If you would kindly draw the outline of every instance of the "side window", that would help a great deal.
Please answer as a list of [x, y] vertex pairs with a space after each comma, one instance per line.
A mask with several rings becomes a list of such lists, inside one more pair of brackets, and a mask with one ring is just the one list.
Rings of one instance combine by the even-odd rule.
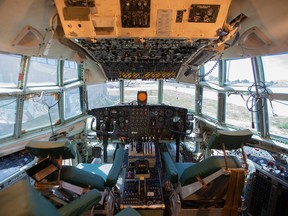
[[218, 92], [213, 90], [207, 89], [209, 88], [204, 88], [203, 93], [202, 110], [202, 114], [208, 115], [209, 116], [215, 119], [217, 119], [218, 100]]
[[43, 92], [39, 94], [30, 94], [26, 95], [26, 99], [24, 102], [24, 107], [22, 125], [22, 130], [23, 132], [45, 127], [45, 126], [54, 125], [58, 122], [59, 118], [58, 98], [58, 94], [54, 94], [46, 93]]
[[32, 57], [30, 61], [28, 72], [27, 82], [27, 86], [46, 86], [57, 85], [57, 61], [54, 59], [40, 58]]
[[14, 135], [14, 130], [16, 119], [16, 112], [17, 100], [14, 98], [10, 98], [12, 99], [1, 99], [0, 102], [0, 139]]
[[64, 119], [68, 119], [76, 116], [82, 114], [82, 112], [80, 100], [80, 89], [78, 88], [73, 88], [75, 89], [70, 89], [65, 91], [64, 94]]
[[265, 82], [266, 86], [269, 90], [271, 96], [267, 98], [268, 102], [268, 106], [269, 128], [270, 134], [284, 137], [288, 139], [288, 84], [288, 77], [286, 72], [288, 69], [288, 54], [281, 54], [283, 55], [266, 56], [262, 58], [263, 65], [265, 77]]
[[226, 71], [227, 69], [227, 74], [226, 85], [235, 86], [247, 86], [247, 87], [253, 84], [254, 82], [253, 71], [250, 57], [245, 59], [232, 60], [228, 61], [227, 62], [227, 66]]
[[79, 76], [78, 67], [77, 63], [72, 61], [64, 61], [63, 74], [63, 80], [64, 84], [79, 80]]
[[21, 56], [15, 55], [1, 54], [0, 52], [0, 87], [17, 87], [18, 83], [19, 76], [21, 59]]
[[255, 115], [248, 110], [249, 109], [253, 110], [253, 108], [248, 106], [252, 106], [251, 105], [248, 100], [248, 96], [242, 96], [238, 94], [226, 94], [226, 123], [235, 126], [242, 128], [246, 128], [255, 129], [253, 128], [252, 127], [252, 122], [255, 122]]

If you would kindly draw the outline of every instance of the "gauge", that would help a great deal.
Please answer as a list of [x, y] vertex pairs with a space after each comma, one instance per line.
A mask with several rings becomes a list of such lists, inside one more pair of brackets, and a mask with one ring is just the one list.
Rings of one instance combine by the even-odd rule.
[[173, 116], [173, 111], [171, 109], [167, 109], [165, 112], [165, 114], [168, 118], [169, 117]]
[[115, 109], [113, 109], [109, 112], [112, 114], [117, 114], [117, 110]]

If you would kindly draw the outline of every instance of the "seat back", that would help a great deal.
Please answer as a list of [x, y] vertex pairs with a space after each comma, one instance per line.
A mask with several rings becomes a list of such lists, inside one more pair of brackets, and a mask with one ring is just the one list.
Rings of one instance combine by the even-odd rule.
[[74, 159], [76, 155], [76, 153], [73, 147], [69, 141], [61, 142], [63, 141], [30, 141], [25, 147], [30, 153], [38, 157], [45, 158], [49, 156], [49, 157], [54, 158], [58, 158], [61, 156], [62, 159], [68, 159], [72, 158]]
[[243, 147], [250, 139], [253, 135], [251, 131], [247, 129], [243, 130], [233, 131], [218, 130], [214, 131], [210, 138], [209, 139], [208, 144], [208, 148], [211, 149], [222, 149], [223, 151], [224, 157], [225, 159], [226, 169], [228, 169], [226, 150], [229, 150], [241, 148], [242, 152], [243, 160], [245, 164], [245, 169], [248, 170], [248, 166], [246, 160], [246, 156]]
[[122, 169], [123, 162], [124, 156], [124, 147], [119, 147], [116, 151], [112, 166], [109, 172], [106, 180], [105, 185], [106, 186], [110, 188], [114, 187], [116, 184], [119, 176]]
[[97, 204], [100, 200], [102, 196], [98, 190], [94, 189], [87, 192], [83, 195], [69, 203], [57, 209], [54, 205], [41, 195], [41, 193], [34, 188], [27, 180], [21, 180], [16, 183], [8, 188], [0, 191], [0, 200], [1, 206], [0, 211], [0, 215], [6, 215], [21, 216], [25, 215], [34, 216], [52, 216], [76, 216], [81, 214], [85, 211], [89, 209], [92, 205]]
[[[212, 174], [225, 167], [225, 159], [221, 156], [212, 156], [208, 158], [185, 169], [181, 176], [179, 177], [179, 181], [182, 187], [193, 183], [198, 181], [196, 177], [201, 177], [199, 178], [203, 179]], [[242, 168], [241, 164], [238, 159], [234, 156], [229, 156], [228, 159], [228, 168]]]
[[20, 216], [24, 215], [35, 216], [41, 215], [44, 216], [59, 215], [56, 208], [37, 191], [32, 187], [28, 181], [21, 180], [8, 188], [4, 189], [5, 190], [0, 191], [0, 200], [1, 206], [0, 211], [0, 215], [7, 215]]
[[244, 129], [246, 130], [229, 131], [225, 130], [216, 130], [214, 131], [209, 139], [208, 144], [208, 148], [211, 149], [220, 149], [224, 148], [222, 146], [223, 143], [225, 146], [226, 150], [229, 150], [241, 148], [241, 145], [243, 145], [247, 143], [249, 141], [253, 134], [252, 133], [249, 129]]

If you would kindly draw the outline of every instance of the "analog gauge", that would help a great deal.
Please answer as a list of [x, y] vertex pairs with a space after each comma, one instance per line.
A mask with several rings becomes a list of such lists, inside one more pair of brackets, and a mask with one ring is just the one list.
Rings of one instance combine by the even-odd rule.
[[109, 115], [109, 111], [107, 110], [104, 111], [104, 116], [108, 116]]
[[167, 109], [165, 112], [165, 114], [168, 118], [169, 117], [173, 116], [173, 111], [171, 109]]
[[115, 109], [113, 109], [109, 112], [112, 114], [117, 114], [117, 110]]
[[121, 123], [125, 121], [125, 118], [121, 116], [120, 118], [119, 116], [119, 122], [121, 122]]

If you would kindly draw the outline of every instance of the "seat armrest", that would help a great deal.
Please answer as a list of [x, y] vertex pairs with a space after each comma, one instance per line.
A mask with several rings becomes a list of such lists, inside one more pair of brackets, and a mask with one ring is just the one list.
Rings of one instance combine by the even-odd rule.
[[174, 163], [169, 153], [170, 152], [162, 152], [162, 159], [167, 173], [167, 177], [168, 177], [172, 184], [177, 184], [178, 182], [178, 172]]
[[97, 204], [101, 199], [102, 196], [100, 192], [96, 189], [92, 189], [80, 197], [65, 205], [59, 209], [58, 210], [59, 215], [64, 216], [74, 216], [79, 215], [90, 208], [93, 204]]
[[105, 182], [103, 178], [99, 175], [96, 172], [95, 174], [90, 172], [85, 171], [73, 166], [63, 166], [62, 168], [60, 180], [62, 180], [72, 184], [75, 185], [85, 188], [89, 187], [97, 189], [100, 191], [104, 191], [105, 187]]

